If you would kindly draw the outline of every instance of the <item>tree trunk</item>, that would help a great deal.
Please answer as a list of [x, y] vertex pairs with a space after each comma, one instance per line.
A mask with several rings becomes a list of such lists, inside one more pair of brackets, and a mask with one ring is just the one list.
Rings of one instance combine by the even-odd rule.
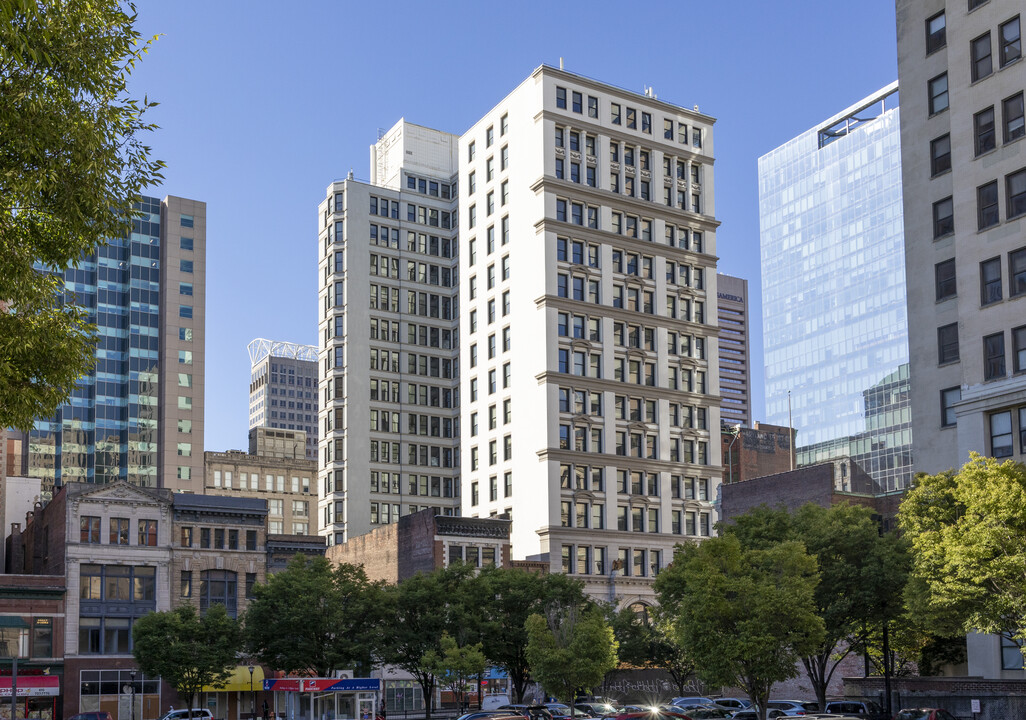
[[883, 624], [883, 651], [884, 673], [885, 699], [885, 711], [889, 717], [892, 712], [891, 678], [892, 666], [892, 660], [890, 655], [889, 642], [889, 623], [885, 620]]

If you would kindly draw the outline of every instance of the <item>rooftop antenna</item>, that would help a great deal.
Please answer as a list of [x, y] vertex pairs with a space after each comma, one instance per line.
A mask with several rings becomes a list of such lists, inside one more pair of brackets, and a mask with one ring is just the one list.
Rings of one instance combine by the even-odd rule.
[[559, 68], [560, 70], [564, 70], [564, 59], [561, 55], [559, 61]]

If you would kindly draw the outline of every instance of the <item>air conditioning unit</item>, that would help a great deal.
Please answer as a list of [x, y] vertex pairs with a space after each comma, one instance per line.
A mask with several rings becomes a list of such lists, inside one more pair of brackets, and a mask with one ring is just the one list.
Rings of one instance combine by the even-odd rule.
[[348, 670], [341, 670], [335, 672], [335, 679], [353, 679], [353, 672]]

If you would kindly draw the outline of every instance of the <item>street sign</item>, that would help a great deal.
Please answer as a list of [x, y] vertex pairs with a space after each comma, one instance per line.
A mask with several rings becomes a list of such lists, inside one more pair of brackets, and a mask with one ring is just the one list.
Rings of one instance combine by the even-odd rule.
[[978, 699], [971, 699], [971, 712], [975, 714], [981, 712], [981, 701]]

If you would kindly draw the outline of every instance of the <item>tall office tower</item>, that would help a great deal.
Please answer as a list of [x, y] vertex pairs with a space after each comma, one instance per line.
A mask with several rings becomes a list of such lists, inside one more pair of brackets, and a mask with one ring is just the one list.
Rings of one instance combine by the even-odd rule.
[[183, 491], [201, 491], [203, 480], [203, 435], [206, 205], [202, 202], [169, 196], [161, 200], [144, 196], [133, 206], [140, 214], [127, 237], [113, 238], [74, 268], [65, 269], [66, 301], [86, 307], [98, 330], [95, 368], [80, 381], [68, 402], [51, 418], [37, 420], [30, 434], [28, 473], [42, 480], [45, 492], [64, 482], [110, 482], [120, 478], [146, 487], [165, 487]]
[[973, 0], [945, 3], [938, 0], [897, 0], [898, 67], [903, 99], [902, 134], [910, 352], [914, 369], [912, 403], [917, 471], [936, 472], [963, 464], [972, 450], [999, 458], [1026, 456], [1026, 173], [1024, 110], [1026, 71], [1021, 60], [1021, 0]]
[[717, 313], [720, 331], [719, 338], [719, 360], [720, 388], [722, 396], [721, 423], [725, 425], [749, 427], [752, 421], [751, 408], [748, 290], [748, 280], [722, 274], [717, 274]]
[[652, 597], [651, 577], [671, 560], [674, 545], [689, 536], [709, 535], [720, 472], [720, 423], [716, 315], [715, 233], [712, 118], [707, 115], [542, 65], [460, 138], [461, 446], [464, 515], [512, 517], [512, 557], [546, 560], [551, 568], [581, 577], [592, 595]]
[[912, 435], [909, 414], [908, 334], [905, 304], [901, 169], [897, 83], [892, 84], [759, 158], [759, 177], [766, 406], [767, 422], [797, 429], [798, 466], [849, 455], [887, 491], [907, 487], [912, 478]]
[[321, 405], [319, 526], [329, 545], [346, 541], [408, 513], [431, 507], [441, 514], [459, 514], [458, 417], [458, 316], [456, 214], [457, 137], [400, 120], [371, 147], [371, 178], [369, 183], [350, 178], [332, 183], [319, 207]]
[[305, 431], [305, 446], [299, 450], [309, 459], [316, 460], [318, 445], [318, 349], [314, 346], [258, 338], [249, 343], [248, 348], [251, 365], [250, 401], [249, 407], [250, 429], [262, 427]]

